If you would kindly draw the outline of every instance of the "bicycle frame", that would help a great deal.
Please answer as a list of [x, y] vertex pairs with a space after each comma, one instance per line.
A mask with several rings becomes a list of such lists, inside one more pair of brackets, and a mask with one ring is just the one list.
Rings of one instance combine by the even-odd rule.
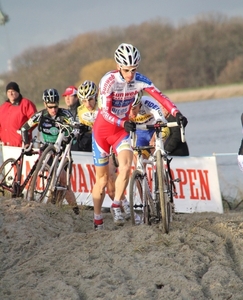
[[[147, 159], [143, 158], [142, 150], [146, 150], [153, 149], [155, 148], [150, 146], [146, 146], [144, 147], [134, 147], [134, 150], [138, 152], [137, 160], [136, 169], [142, 176], [146, 180], [143, 180], [142, 191], [142, 195], [143, 199], [147, 199], [147, 195], [150, 198], [148, 203], [150, 206], [151, 214], [155, 217], [157, 217], [157, 214], [156, 209], [154, 204], [156, 200], [156, 197], [154, 189], [155, 188], [154, 183], [155, 185], [155, 170], [154, 168], [155, 164], [155, 160], [153, 159]], [[147, 174], [147, 170], [146, 169], [149, 164], [152, 168], [152, 190], [150, 187], [148, 180]]]
[[[29, 196], [31, 200], [35, 200], [40, 202], [44, 202], [61, 203], [65, 196], [65, 193], [68, 189], [70, 185], [72, 162], [71, 152], [71, 148], [72, 142], [76, 134], [80, 130], [76, 128], [76, 124], [63, 124], [57, 121], [54, 121], [57, 127], [59, 127], [59, 131], [57, 139], [55, 143], [48, 146], [43, 153], [42, 157], [38, 163], [31, 185], [29, 189]], [[64, 180], [64, 170], [66, 173], [66, 177]]]
[[[133, 149], [138, 151], [139, 154], [137, 158], [137, 170], [135, 170], [136, 174], [140, 173], [142, 177], [141, 176], [142, 187], [141, 185], [142, 195], [142, 199], [145, 206], [148, 197], [148, 201], [150, 212], [147, 212], [148, 218], [153, 215], [160, 219], [162, 218], [163, 224], [163, 232], [168, 233], [169, 231], [169, 224], [172, 220], [173, 200], [173, 196], [174, 194], [172, 189], [175, 181], [179, 181], [179, 179], [172, 179], [169, 166], [171, 160], [169, 159], [167, 154], [164, 148], [162, 137], [161, 129], [166, 126], [170, 127], [179, 126], [176, 122], [172, 122], [168, 123], [160, 123], [152, 125], [139, 125], [138, 128], [143, 129], [155, 129], [155, 136], [156, 136], [154, 149], [155, 149], [153, 154], [148, 161], [144, 159], [141, 153], [143, 149], [151, 149], [151, 146], [139, 147], [133, 147]], [[152, 165], [152, 176], [153, 180], [152, 195], [152, 202], [148, 192], [148, 184], [147, 180], [142, 180], [145, 176], [147, 179], [146, 168], [147, 163], [148, 164]], [[185, 140], [184, 128], [181, 124], [181, 137], [184, 142]], [[134, 185], [135, 180], [132, 174], [132, 179]], [[134, 142], [135, 138], [132, 137]], [[131, 202], [133, 205], [133, 200]]]
[[[159, 221], [159, 214], [156, 195], [155, 190], [155, 169], [154, 167], [155, 161], [153, 157], [149, 157], [152, 159], [144, 159], [142, 152], [144, 150], [150, 150], [155, 148], [152, 146], [141, 146], [135, 147], [132, 145], [133, 150], [138, 152], [135, 169], [132, 174], [130, 181], [129, 192], [129, 197], [131, 213], [132, 224], [135, 225], [134, 209], [138, 208], [142, 209], [143, 215], [143, 222], [147, 224], [156, 223]], [[150, 188], [147, 175], [147, 167], [149, 164], [152, 168], [152, 188]], [[135, 133], [131, 133], [131, 137], [133, 144], [136, 144], [136, 137]]]
[[[69, 168], [71, 168], [72, 161], [71, 154], [71, 147], [73, 139], [73, 137], [70, 142], [66, 146], [64, 152], [61, 153], [61, 159], [60, 161], [57, 168], [55, 168], [53, 167], [58, 163], [57, 161], [59, 160], [60, 156], [56, 156], [54, 159], [51, 170], [50, 171], [54, 168], [54, 172], [53, 175], [52, 180], [49, 191], [54, 192], [54, 190], [61, 191], [65, 191], [67, 188], [56, 186], [56, 183], [60, 175], [62, 170], [65, 163], [66, 157], [68, 160]], [[66, 172], [66, 176], [67, 176], [66, 180], [68, 180], [65, 182], [70, 182], [71, 177], [69, 172]], [[56, 145], [60, 150], [60, 144], [58, 140]]]
[[[38, 162], [37, 158], [29, 173], [23, 182], [24, 183], [21, 182], [22, 178], [22, 172], [24, 163], [24, 159], [25, 153], [31, 150], [33, 146], [34, 141], [35, 142], [42, 143], [38, 141], [37, 141], [35, 136], [27, 150], [24, 148], [21, 149], [21, 153], [17, 159], [12, 158], [6, 159], [0, 167], [0, 172], [1, 174], [3, 170], [7, 172], [5, 173], [3, 177], [0, 182], [0, 188], [2, 188], [1, 192], [4, 193], [4, 189], [5, 190], [12, 194], [11, 195], [12, 198], [21, 197], [23, 196], [23, 190], [24, 190], [35, 171]], [[36, 151], [33, 150], [32, 153], [33, 155], [38, 154], [40, 157], [40, 150]], [[10, 187], [8, 184], [9, 179], [13, 180]], [[10, 163], [9, 168], [7, 171], [6, 170], [9, 163]], [[12, 171], [16, 174], [12, 177]]]

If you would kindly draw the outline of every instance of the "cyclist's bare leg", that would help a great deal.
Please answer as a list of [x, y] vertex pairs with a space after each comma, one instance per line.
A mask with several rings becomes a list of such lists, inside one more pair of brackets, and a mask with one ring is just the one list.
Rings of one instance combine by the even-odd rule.
[[117, 201], [121, 201], [124, 197], [124, 194], [129, 181], [130, 174], [133, 157], [133, 152], [130, 150], [125, 150], [125, 149], [118, 153], [119, 170], [115, 183], [115, 195], [114, 199]]
[[[68, 203], [73, 209], [76, 214], [78, 214], [79, 210], [77, 204], [75, 195], [73, 191], [69, 189], [66, 191], [65, 198]], [[61, 184], [66, 185], [67, 178], [66, 171], [63, 171], [60, 177]]]
[[70, 206], [73, 207], [77, 206], [76, 198], [75, 195], [72, 190], [67, 190], [66, 193], [65, 198]]
[[101, 215], [101, 209], [103, 202], [105, 194], [105, 189], [107, 185], [109, 176], [109, 165], [104, 165], [106, 166], [97, 166], [95, 167], [96, 171], [96, 181], [93, 187], [92, 193], [94, 208], [94, 214], [97, 215]]
[[117, 176], [117, 167], [115, 167], [112, 157], [110, 155], [109, 160], [109, 176], [107, 186], [107, 190], [108, 194], [112, 201], [113, 199], [114, 201], [115, 193], [115, 183]]

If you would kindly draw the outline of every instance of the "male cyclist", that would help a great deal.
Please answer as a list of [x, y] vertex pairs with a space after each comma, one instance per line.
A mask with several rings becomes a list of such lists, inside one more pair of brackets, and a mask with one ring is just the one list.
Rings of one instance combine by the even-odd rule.
[[92, 131], [91, 129], [96, 118], [98, 111], [98, 101], [97, 103], [98, 90], [96, 85], [94, 82], [86, 80], [78, 87], [77, 95], [80, 102], [80, 106], [78, 108], [77, 112], [79, 120], [80, 123], [84, 124], [89, 127], [91, 127], [89, 131], [82, 135], [81, 139], [79, 141], [79, 146], [82, 151], [92, 152]]
[[[156, 101], [152, 98], [147, 96], [143, 96], [143, 91], [140, 91], [136, 96], [131, 108], [130, 115], [130, 120], [136, 123], [136, 146], [148, 146], [155, 131], [155, 129], [149, 129], [145, 130], [143, 129], [139, 129], [139, 125], [152, 125], [157, 122], [161, 122], [165, 123], [167, 122], [160, 107]], [[162, 134], [164, 139], [169, 135], [169, 131], [167, 126]], [[146, 150], [142, 150], [143, 154], [145, 158], [149, 158], [150, 152]]]
[[137, 71], [141, 59], [140, 54], [137, 48], [130, 44], [121, 43], [115, 51], [114, 56], [117, 66], [117, 70], [111, 71], [104, 75], [100, 82], [100, 93], [101, 105], [95, 122], [93, 128], [93, 157], [96, 170], [96, 181], [92, 193], [94, 205], [94, 224], [96, 229], [103, 229], [103, 218], [101, 212], [103, 197], [108, 180], [109, 174], [109, 160], [110, 146], [117, 154], [119, 165], [119, 172], [115, 184], [115, 195], [111, 210], [114, 220], [120, 219], [122, 214], [121, 209], [122, 204], [121, 200], [128, 183], [130, 174], [133, 156], [133, 152], [131, 148], [131, 143], [129, 135], [130, 131], [135, 131], [137, 125], [133, 122], [129, 121], [129, 113], [136, 94], [143, 89], [154, 98], [169, 111], [172, 115], [176, 116], [178, 124], [181, 119], [185, 126], [188, 120], [182, 115], [174, 104], [154, 86], [151, 80]]
[[[98, 90], [96, 85], [94, 82], [86, 80], [78, 88], [78, 92], [77, 94], [80, 101], [81, 105], [78, 109], [79, 122], [88, 126], [92, 128], [98, 113]], [[112, 158], [110, 156], [109, 163], [109, 177], [107, 185], [107, 189], [109, 197], [113, 200], [115, 193], [115, 187], [114, 183], [116, 179], [117, 168], [114, 165]], [[123, 203], [123, 208], [125, 216], [125, 220], [130, 218], [130, 211], [129, 204], [125, 196], [122, 197]], [[90, 146], [92, 152], [92, 130], [89, 132], [85, 133], [83, 137], [87, 137], [87, 140]], [[119, 220], [117, 220], [118, 224], [120, 222], [124, 223], [124, 219], [123, 217]], [[102, 195], [105, 197], [105, 194]]]
[[[29, 144], [28, 131], [34, 127], [38, 126], [39, 131], [42, 132], [42, 135], [45, 142], [50, 143], [55, 143], [59, 132], [59, 128], [54, 125], [51, 119], [69, 124], [73, 124], [74, 120], [72, 113], [68, 110], [63, 108], [59, 108], [59, 95], [56, 89], [50, 88], [52, 89], [46, 89], [43, 93], [43, 98], [45, 109], [35, 113], [21, 128], [21, 132], [23, 141], [26, 146]], [[79, 214], [79, 208], [77, 204], [75, 196], [72, 190], [67, 190], [65, 197], [69, 205], [72, 207], [75, 214]], [[65, 174], [62, 175], [64, 178]]]
[[[130, 113], [130, 120], [136, 123], [137, 128], [136, 129], [137, 142], [136, 145], [141, 146], [154, 145], [154, 129], [142, 130], [144, 129], [139, 129], [139, 125], [152, 125], [158, 122], [176, 122], [176, 118], [168, 113], [168, 111], [163, 107], [158, 105], [154, 99], [147, 96], [143, 96], [143, 92], [141, 90], [135, 97]], [[181, 136], [180, 127], [162, 127], [162, 135], [164, 143], [164, 147], [167, 152], [172, 156], [188, 156], [189, 152], [187, 143], [181, 141]], [[149, 152], [144, 149], [143, 153], [146, 159], [149, 155]]]

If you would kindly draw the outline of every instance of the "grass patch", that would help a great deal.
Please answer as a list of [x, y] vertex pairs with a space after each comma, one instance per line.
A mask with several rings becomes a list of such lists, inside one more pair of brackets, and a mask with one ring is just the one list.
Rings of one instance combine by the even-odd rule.
[[194, 89], [176, 90], [172, 90], [164, 91], [165, 94], [174, 102], [188, 102], [200, 100], [218, 99], [225, 98], [229, 98], [234, 97], [243, 96], [243, 83], [238, 83], [240, 84], [236, 84], [217, 86], [213, 86], [201, 88]]

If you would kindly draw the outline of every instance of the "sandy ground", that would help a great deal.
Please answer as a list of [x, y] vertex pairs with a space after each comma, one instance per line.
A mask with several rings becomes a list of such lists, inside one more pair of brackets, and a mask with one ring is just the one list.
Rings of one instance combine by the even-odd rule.
[[158, 225], [148, 226], [144, 225], [132, 226], [129, 221], [122, 227], [116, 227], [113, 223], [110, 213], [104, 213], [106, 230], [97, 232], [93, 230], [92, 220], [93, 214], [92, 210], [83, 209], [80, 215], [76, 216], [69, 207], [60, 208], [50, 205], [26, 202], [20, 199], [0, 199], [0, 300], [11, 299], [39, 300], [43, 299], [60, 300], [69, 299], [73, 300], [82, 299], [114, 299], [118, 300], [129, 299], [182, 299], [186, 300], [213, 299], [243, 299], [243, 213], [242, 208], [238, 207], [237, 211], [226, 210], [224, 214], [209, 213], [185, 214], [176, 214], [174, 220], [170, 234], [162, 234]]

